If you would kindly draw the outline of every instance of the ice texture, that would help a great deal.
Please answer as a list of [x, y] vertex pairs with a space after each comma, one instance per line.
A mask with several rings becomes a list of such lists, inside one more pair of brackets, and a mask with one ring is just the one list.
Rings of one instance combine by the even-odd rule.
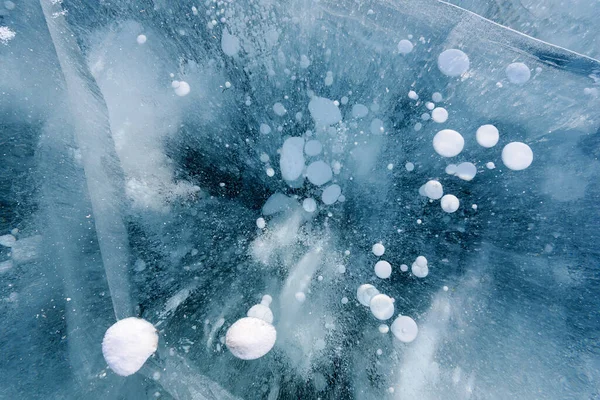
[[[585, 399], [598, 397], [600, 378], [597, 345], [600, 161], [600, 91], [597, 5], [593, 2], [458, 0], [448, 2], [420, 0], [360, 3], [348, 0], [215, 2], [30, 0], [0, 3], [0, 127], [3, 173], [0, 177], [0, 293], [2, 398], [110, 399], [114, 398], [219, 399]], [[105, 359], [101, 342], [111, 325], [146, 320], [149, 335], [122, 347]]]

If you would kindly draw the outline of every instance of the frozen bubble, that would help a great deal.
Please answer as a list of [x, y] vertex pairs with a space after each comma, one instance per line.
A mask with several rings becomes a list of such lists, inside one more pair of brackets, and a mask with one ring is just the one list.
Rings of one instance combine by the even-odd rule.
[[16, 240], [16, 238], [11, 234], [8, 234], [0, 236], [0, 245], [6, 247], [11, 247], [15, 244]]
[[477, 204], [474, 204], [471, 206], [473, 210], [477, 210], [478, 208]]
[[372, 246], [372, 251], [375, 256], [379, 257], [383, 255], [385, 251], [385, 248], [382, 243], [377, 243]]
[[427, 276], [428, 274], [428, 267], [427, 265], [423, 266], [419, 266], [415, 261], [412, 266], [411, 268], [412, 274], [419, 278], [423, 278]]
[[326, 77], [324, 81], [325, 86], [331, 86], [333, 83], [333, 75], [331, 71], [328, 71], [326, 75]]
[[342, 305], [343, 304], [347, 304], [349, 300], [348, 299], [347, 297], [343, 297], [341, 300]]
[[280, 157], [280, 168], [283, 179], [290, 182], [298, 179], [302, 174], [305, 168], [304, 149], [304, 139], [301, 137], [291, 137], [286, 139], [282, 147]]
[[239, 39], [235, 36], [230, 34], [228, 30], [224, 29], [222, 33], [221, 44], [222, 51], [228, 56], [235, 56], [239, 52], [240, 48], [240, 43]]
[[253, 306], [249, 309], [247, 313], [247, 317], [251, 317], [260, 319], [270, 324], [274, 323], [273, 322], [273, 313], [267, 305], [260, 303], [262, 304], [257, 304]]
[[336, 184], [333, 184], [329, 186], [323, 191], [321, 199], [325, 205], [330, 205], [335, 203], [341, 194], [341, 190], [340, 186]]
[[408, 270], [408, 265], [404, 264], [403, 263], [400, 267], [400, 270], [403, 272], [407, 272]]
[[443, 123], [447, 121], [448, 117], [448, 113], [446, 109], [441, 107], [436, 107], [432, 112], [432, 119], [437, 123]]
[[261, 124], [260, 125], [260, 133], [265, 135], [271, 133], [271, 127], [267, 124], [263, 123]]
[[349, 99], [347, 96], [343, 96], [341, 99], [341, 103], [342, 105], [346, 105], [348, 103]]
[[184, 81], [179, 81], [179, 85], [175, 88], [175, 94], [178, 96], [182, 97], [188, 95], [190, 92], [190, 87], [188, 83]]
[[304, 150], [307, 156], [316, 156], [320, 154], [322, 150], [322, 145], [320, 141], [316, 140], [309, 140], [305, 145]]
[[323, 161], [316, 161], [311, 163], [306, 170], [306, 175], [309, 181], [316, 186], [320, 186], [326, 183], [332, 179], [333, 173], [331, 168], [328, 164]]
[[372, 313], [377, 319], [382, 320], [386, 320], [392, 317], [394, 313], [394, 303], [392, 299], [388, 296], [384, 294], [378, 294], [373, 297], [369, 305], [370, 309]]
[[275, 172], [273, 168], [269, 167], [266, 170], [266, 172], [267, 176], [272, 177], [275, 175]]
[[387, 165], [387, 169], [389, 170], [393, 170], [394, 166], [391, 162], [390, 164]]
[[490, 124], [486, 124], [479, 127], [476, 132], [476, 139], [478, 144], [486, 148], [490, 148], [494, 146], [498, 143], [499, 137], [499, 131], [495, 126]]
[[287, 111], [282, 103], [278, 102], [273, 105], [273, 111], [274, 111], [276, 115], [281, 116], [285, 115], [287, 112]]
[[418, 327], [415, 321], [411, 318], [407, 316], [400, 316], [395, 319], [391, 326], [392, 332], [397, 339], [403, 342], [408, 343], [412, 342], [416, 338], [418, 334]]
[[464, 162], [457, 165], [454, 174], [455, 175], [461, 179], [467, 181], [471, 181], [475, 176], [477, 172], [477, 169], [475, 165], [469, 162]]
[[436, 200], [441, 198], [443, 194], [443, 189], [442, 185], [439, 181], [435, 180], [430, 180], [424, 185], [423, 192], [426, 196], [433, 200]]
[[408, 40], [404, 39], [399, 41], [398, 46], [398, 50], [401, 54], [405, 55], [409, 53], [413, 50], [413, 44]]
[[352, 108], [352, 116], [355, 118], [362, 118], [368, 115], [369, 109], [365, 105], [361, 104], [354, 104]]
[[245, 360], [252, 360], [257, 359], [267, 354], [273, 347], [276, 341], [277, 334], [275, 328], [264, 320], [252, 317], [246, 317], [238, 320], [227, 330], [225, 343], [230, 352], [236, 357]]
[[137, 36], [137, 43], [141, 45], [142, 44], [146, 43], [147, 39], [147, 37], [145, 35], [141, 34]]
[[362, 305], [368, 307], [370, 304], [372, 298], [380, 293], [373, 285], [367, 284], [362, 284], [357, 290], [357, 298]]
[[465, 73], [469, 69], [470, 63], [468, 56], [460, 50], [456, 49], [449, 49], [441, 53], [438, 58], [438, 66], [440, 70], [444, 75], [452, 77], [457, 77]]
[[381, 260], [376, 263], [374, 269], [376, 276], [382, 279], [386, 279], [390, 277], [391, 276], [392, 268], [390, 263], [386, 261]]
[[508, 65], [505, 72], [506, 72], [507, 77], [511, 83], [518, 84], [523, 84], [527, 82], [530, 78], [531, 74], [530, 69], [525, 64], [520, 62], [516, 62]]
[[427, 266], [428, 262], [426, 258], [427, 257], [422, 256], [418, 256], [415, 261], [415, 262], [419, 267], [423, 267]]
[[437, 103], [438, 102], [442, 101], [443, 98], [441, 93], [437, 92], [436, 92], [432, 94], [432, 98], [433, 102]]
[[159, 337], [155, 328], [152, 324], [145, 320], [139, 318], [129, 317], [118, 321], [107, 330], [104, 336], [102, 344], [102, 352], [105, 359], [110, 368], [117, 374], [121, 376], [128, 376], [137, 372], [151, 355], [157, 350]]
[[317, 205], [316, 201], [312, 198], [307, 198], [303, 200], [303, 205], [302, 203], [303, 209], [307, 212], [311, 213], [317, 210]]
[[272, 303], [272, 296], [271, 296], [267, 294], [263, 296], [261, 300], [261, 304], [268, 306]]
[[227, 89], [231, 88], [232, 84], [228, 81], [226, 81], [225, 84], [225, 88], [229, 88]]
[[416, 92], [411, 90], [410, 92], [409, 90], [408, 97], [413, 100], [418, 100], [419, 97], [417, 93]]
[[371, 133], [376, 135], [384, 133], [384, 128], [383, 121], [377, 118], [376, 118], [371, 121], [370, 127], [370, 131]]
[[420, 131], [422, 127], [422, 124], [420, 123], [416, 123], [414, 126], [414, 130], [416, 131]]
[[495, 169], [495, 163], [491, 162], [487, 162], [489, 163], [486, 163], [486, 168], [491, 169]]
[[340, 111], [337, 105], [331, 100], [325, 98], [314, 96], [310, 101], [308, 107], [312, 117], [316, 125], [324, 125], [329, 126], [337, 123], [342, 120], [342, 116]]
[[457, 165], [453, 164], [450, 164], [445, 168], [445, 172], [450, 175], [454, 175], [456, 173], [457, 169]]
[[309, 58], [306, 55], [302, 54], [300, 60], [300, 67], [304, 69], [308, 68], [311, 64], [311, 62]]
[[424, 121], [426, 121], [430, 119], [431, 117], [429, 113], [424, 113], [421, 115], [421, 119]]
[[406, 170], [409, 172], [413, 171], [415, 167], [413, 163], [411, 162], [407, 162], [405, 165]]
[[426, 102], [425, 105], [426, 108], [431, 111], [432, 110], [435, 108], [435, 104], [431, 102]]
[[14, 10], [15, 8], [15, 3], [9, 0], [8, 0], [4, 2], [4, 7], [8, 10]]
[[464, 144], [464, 140], [462, 136], [456, 131], [449, 129], [445, 129], [438, 132], [435, 136], [433, 140], [433, 145], [434, 149], [440, 156], [447, 157], [453, 157], [459, 154], [463, 150]]
[[443, 291], [448, 291], [449, 287], [448, 289], [448, 286], [443, 286]]
[[449, 194], [442, 196], [441, 202], [441, 206], [444, 211], [448, 213], [452, 213], [458, 210], [459, 206], [459, 200], [456, 196]]
[[263, 229], [266, 227], [266, 222], [264, 218], [261, 217], [256, 220], [256, 224], [258, 228]]
[[528, 168], [531, 164], [533, 160], [533, 153], [531, 149], [527, 144], [520, 142], [511, 142], [504, 147], [502, 151], [502, 161], [509, 169], [514, 170], [522, 170]]
[[383, 354], [383, 351], [381, 349], [377, 349], [376, 352], [377, 355], [379, 356]]
[[379, 325], [378, 329], [380, 333], [385, 334], [389, 332], [389, 328], [388, 325], [384, 324], [380, 324], [382, 325]]
[[306, 296], [304, 292], [303, 292], [300, 291], [295, 293], [295, 298], [298, 302], [302, 303], [306, 300]]

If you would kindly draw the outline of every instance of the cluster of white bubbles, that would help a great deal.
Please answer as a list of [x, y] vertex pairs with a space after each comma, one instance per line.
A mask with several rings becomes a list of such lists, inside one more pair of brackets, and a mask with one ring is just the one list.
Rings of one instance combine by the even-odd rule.
[[264, 356], [273, 348], [276, 341], [277, 335], [276, 330], [272, 324], [273, 320], [273, 314], [269, 307], [272, 301], [271, 295], [265, 295], [260, 303], [253, 306], [247, 311], [247, 317], [241, 318], [231, 325], [227, 331], [225, 338], [225, 344], [229, 350], [234, 356], [243, 360], [253, 360]]
[[420, 278], [425, 278], [428, 274], [429, 272], [428, 263], [427, 259], [423, 256], [418, 256], [414, 262], [413, 263], [411, 269], [412, 274], [417, 277]]

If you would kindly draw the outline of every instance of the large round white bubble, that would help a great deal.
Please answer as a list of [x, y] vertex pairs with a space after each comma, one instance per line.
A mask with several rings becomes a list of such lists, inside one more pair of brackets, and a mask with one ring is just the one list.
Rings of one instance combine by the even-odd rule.
[[433, 143], [434, 150], [440, 155], [444, 157], [453, 157], [459, 154], [463, 150], [464, 144], [464, 140], [461, 134], [456, 131], [449, 129], [445, 129], [440, 131], [434, 136]]
[[303, 204], [302, 205], [304, 210], [311, 213], [317, 210], [317, 205], [316, 201], [312, 198], [307, 198], [303, 200]]
[[388, 296], [384, 294], [378, 294], [371, 299], [369, 306], [372, 313], [377, 319], [382, 320], [386, 320], [392, 317], [394, 313], [394, 303], [392, 299]]
[[449, 194], [448, 195], [444, 195], [441, 200], [441, 206], [443, 210], [444, 211], [448, 213], [452, 213], [458, 210], [460, 204], [459, 200], [456, 196]]
[[377, 243], [372, 246], [372, 250], [373, 254], [379, 257], [383, 255], [385, 251], [385, 247], [381, 243]]
[[405, 55], [409, 53], [413, 50], [413, 44], [408, 40], [404, 39], [399, 41], [398, 46], [398, 50], [401, 54]]
[[411, 271], [413, 275], [419, 278], [424, 278], [428, 275], [429, 271], [427, 264], [423, 266], [419, 265], [416, 262], [412, 264]]
[[499, 139], [499, 131], [495, 126], [490, 124], [486, 124], [479, 127], [476, 132], [476, 139], [478, 144], [486, 148], [490, 148], [496, 145]]
[[507, 77], [511, 83], [518, 84], [523, 84], [527, 82], [530, 78], [531, 74], [530, 69], [525, 64], [520, 62], [516, 62], [508, 65], [505, 72], [506, 72]]
[[464, 162], [457, 165], [454, 170], [453, 174], [463, 180], [467, 181], [471, 181], [475, 176], [477, 172], [477, 167], [472, 163], [468, 162]]
[[131, 317], [120, 320], [111, 326], [105, 333], [102, 344], [102, 353], [109, 367], [117, 374], [121, 376], [128, 376], [137, 372], [151, 355], [157, 350], [158, 344], [158, 335], [154, 326], [147, 321], [139, 318]]
[[438, 66], [440, 70], [444, 75], [452, 77], [456, 77], [462, 75], [469, 69], [470, 63], [468, 56], [460, 50], [456, 49], [450, 49], [441, 53], [438, 57]]
[[511, 142], [504, 147], [502, 153], [502, 161], [509, 169], [514, 170], [522, 170], [528, 168], [531, 164], [533, 160], [533, 153], [531, 149], [527, 144], [520, 142]]
[[411, 318], [407, 316], [400, 316], [395, 319], [391, 326], [391, 330], [395, 337], [399, 340], [406, 343], [412, 342], [416, 338], [418, 334], [418, 327], [415, 321]]
[[315, 161], [308, 166], [306, 170], [306, 174], [309, 181], [316, 186], [320, 186], [331, 180], [333, 175], [331, 167], [323, 161]]
[[382, 260], [376, 263], [374, 269], [376, 276], [382, 279], [386, 279], [390, 277], [391, 276], [392, 268], [390, 263], [386, 261]]
[[261, 357], [267, 354], [273, 347], [276, 341], [277, 334], [275, 328], [269, 323], [261, 319], [252, 317], [246, 317], [238, 320], [227, 330], [225, 343], [230, 352], [236, 357], [245, 360], [253, 360]]
[[432, 112], [432, 119], [437, 123], [443, 123], [447, 121], [448, 117], [448, 113], [446, 109], [442, 107], [436, 107]]
[[430, 180], [424, 185], [423, 189], [423, 193], [429, 198], [433, 200], [436, 200], [441, 198], [443, 194], [443, 187], [441, 183], [439, 181], [435, 180]]
[[324, 204], [329, 205], [333, 204], [337, 201], [341, 194], [341, 190], [340, 186], [336, 184], [333, 184], [329, 186], [323, 191], [321, 198]]

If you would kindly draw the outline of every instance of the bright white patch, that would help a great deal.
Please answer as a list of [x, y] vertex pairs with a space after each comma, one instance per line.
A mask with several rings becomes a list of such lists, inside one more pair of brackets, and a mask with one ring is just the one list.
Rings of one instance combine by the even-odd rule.
[[270, 133], [271, 132], [271, 128], [268, 124], [262, 123], [260, 126], [260, 133], [265, 135]]
[[433, 200], [436, 200], [441, 198], [443, 194], [443, 187], [441, 183], [439, 181], [435, 180], [430, 180], [424, 185], [423, 189], [423, 193], [429, 198]]
[[385, 334], [389, 332], [389, 328], [388, 325], [384, 324], [380, 324], [382, 325], [379, 325], [378, 329], [380, 333]]
[[283, 105], [282, 103], [278, 102], [273, 105], [273, 111], [274, 111], [276, 115], [281, 116], [285, 115], [287, 112], [287, 111]]
[[252, 360], [257, 359], [267, 354], [273, 347], [275, 343], [277, 335], [275, 328], [270, 324], [261, 319], [252, 317], [245, 317], [235, 322], [227, 331], [225, 344], [232, 354], [236, 357], [245, 360]]
[[230, 34], [228, 30], [224, 29], [222, 33], [221, 44], [222, 51], [228, 56], [236, 56], [240, 49], [240, 43], [239, 39], [235, 36]]
[[416, 264], [421, 267], [427, 266], [428, 262], [428, 260], [423, 256], [418, 256], [415, 261]]
[[9, 234], [4, 235], [0, 236], [0, 245], [4, 246], [5, 247], [14, 247], [12, 246], [16, 243], [16, 239], [13, 235]]
[[159, 337], [156, 330], [152, 324], [142, 319], [132, 317], [118, 321], [114, 324], [106, 331], [102, 344], [102, 352], [105, 359], [110, 368], [117, 374], [121, 376], [128, 376], [137, 372], [151, 355], [157, 350]]
[[407, 162], [405, 165], [406, 170], [409, 172], [413, 171], [415, 167], [413, 163], [411, 162]]
[[374, 269], [376, 276], [382, 279], [386, 279], [390, 277], [391, 276], [392, 268], [390, 263], [386, 261], [382, 260], [376, 263]]
[[377, 243], [372, 246], [372, 251], [374, 255], [378, 257], [382, 256], [385, 252], [385, 248], [381, 243]]
[[469, 162], [464, 162], [457, 165], [455, 170], [454, 175], [465, 181], [471, 181], [475, 176], [477, 172], [477, 169], [475, 165]]
[[419, 97], [417, 93], [416, 92], [411, 90], [410, 92], [409, 90], [408, 97], [413, 100], [418, 100]]
[[408, 40], [404, 39], [399, 41], [398, 46], [398, 50], [401, 54], [405, 55], [409, 53], [413, 50], [413, 44]]
[[518, 63], [513, 63], [508, 66], [505, 71], [508, 79], [512, 83], [520, 85], [526, 83], [530, 79], [531, 73], [530, 69], [524, 63], [516, 62]]
[[448, 213], [453, 213], [458, 210], [460, 204], [459, 200], [456, 196], [449, 194], [442, 196], [441, 202], [441, 206], [444, 211]]
[[463, 150], [464, 144], [464, 140], [462, 136], [456, 131], [449, 129], [445, 129], [438, 132], [435, 136], [433, 140], [433, 146], [435, 151], [440, 155], [444, 157], [453, 157], [459, 154]]
[[370, 132], [375, 135], [378, 135], [384, 133], [385, 129], [384, 128], [383, 121], [377, 118], [376, 118], [374, 119], [373, 119], [370, 125]]
[[179, 81], [179, 85], [174, 89], [176, 95], [182, 97], [188, 95], [190, 92], [190, 86], [187, 82], [183, 81]]
[[341, 194], [341, 189], [339, 185], [335, 184], [329, 186], [323, 191], [322, 196], [322, 200], [324, 204], [329, 205], [334, 204], [337, 200]]
[[352, 108], [352, 116], [355, 118], [362, 118], [368, 115], [369, 111], [368, 107], [362, 104], [354, 104]]
[[367, 284], [362, 284], [357, 290], [357, 298], [363, 306], [369, 307], [372, 298], [380, 293], [373, 285]]
[[272, 325], [274, 319], [273, 314], [268, 305], [260, 303], [262, 304], [257, 304], [253, 306], [249, 309], [247, 313], [247, 317], [251, 317], [260, 319]]
[[371, 299], [369, 306], [372, 313], [377, 319], [382, 320], [386, 320], [392, 317], [394, 313], [394, 303], [392, 299], [388, 296], [384, 294], [378, 294]]
[[323, 161], [316, 161], [311, 163], [306, 170], [306, 175], [309, 181], [316, 186], [320, 186], [326, 183], [332, 179], [333, 173], [331, 168], [328, 164]]
[[412, 274], [419, 278], [425, 278], [428, 274], [429, 270], [427, 265], [423, 266], [418, 265], [415, 261], [412, 266], [411, 268]]
[[312, 117], [316, 125], [323, 126], [329, 126], [337, 123], [342, 120], [342, 116], [340, 111], [337, 105], [333, 101], [326, 98], [319, 97], [315, 96], [310, 101], [308, 107]]
[[438, 58], [438, 66], [440, 70], [444, 75], [452, 77], [457, 77], [462, 75], [469, 69], [470, 63], [468, 56], [460, 50], [456, 49], [450, 49], [441, 53]]
[[6, 44], [16, 36], [16, 33], [9, 28], [4, 26], [0, 26], [0, 42], [4, 44]]
[[141, 45], [142, 44], [146, 43], [147, 39], [147, 37], [145, 35], [141, 34], [137, 36], [137, 43]]
[[311, 213], [317, 210], [317, 205], [316, 201], [312, 198], [307, 198], [303, 200], [303, 205], [302, 203], [303, 209], [307, 212]]
[[527, 144], [520, 142], [513, 142], [508, 144], [503, 148], [502, 155], [502, 161], [509, 169], [514, 170], [522, 170], [528, 168], [531, 164], [533, 160], [533, 153], [531, 149]]
[[489, 163], [486, 163], [486, 168], [490, 169], [490, 170], [495, 168], [495, 163], [491, 162], [487, 162]]
[[305, 293], [300, 291], [295, 293], [295, 298], [298, 302], [302, 303], [306, 300], [306, 296]]
[[431, 102], [426, 102], [425, 107], [429, 110], [431, 111], [432, 110], [435, 108], [435, 104]]
[[263, 229], [266, 227], [266, 223], [264, 218], [261, 217], [256, 220], [256, 224], [258, 228]]
[[316, 156], [320, 154], [322, 150], [322, 145], [320, 141], [316, 140], [309, 140], [305, 145], [304, 150], [307, 156]]
[[286, 139], [282, 147], [280, 157], [280, 167], [282, 178], [287, 181], [295, 181], [301, 176], [305, 166], [304, 149], [304, 139], [301, 137], [291, 137]]
[[447, 121], [448, 117], [448, 113], [446, 109], [441, 107], [434, 108], [431, 115], [433, 120], [437, 123], [443, 123]]
[[400, 269], [403, 272], [407, 272], [408, 270], [408, 266], [405, 264], [401, 264]]
[[418, 327], [415, 321], [411, 318], [407, 316], [400, 316], [395, 319], [391, 326], [392, 332], [397, 339], [403, 342], [408, 343], [412, 342], [416, 338], [418, 334]]
[[498, 143], [499, 137], [499, 131], [495, 126], [490, 124], [486, 124], [478, 128], [476, 134], [476, 139], [478, 144], [486, 148], [490, 148], [494, 146]]

